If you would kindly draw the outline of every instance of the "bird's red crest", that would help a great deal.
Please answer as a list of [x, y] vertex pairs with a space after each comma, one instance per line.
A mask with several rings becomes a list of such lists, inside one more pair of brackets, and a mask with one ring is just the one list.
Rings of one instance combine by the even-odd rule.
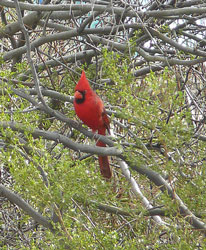
[[83, 91], [91, 89], [88, 81], [86, 77], [86, 75], [84, 71], [82, 71], [81, 77], [79, 81], [75, 87], [75, 91]]

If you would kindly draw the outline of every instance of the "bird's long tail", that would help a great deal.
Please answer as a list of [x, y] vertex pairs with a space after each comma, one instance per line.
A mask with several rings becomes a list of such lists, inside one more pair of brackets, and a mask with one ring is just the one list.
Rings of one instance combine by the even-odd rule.
[[[100, 171], [102, 175], [103, 176], [108, 179], [110, 179], [112, 176], [112, 174], [109, 163], [108, 156], [98, 156], [99, 163], [100, 167]], [[98, 146], [102, 147], [106, 147], [106, 146], [103, 142], [102, 143], [99, 139], [96, 144]]]

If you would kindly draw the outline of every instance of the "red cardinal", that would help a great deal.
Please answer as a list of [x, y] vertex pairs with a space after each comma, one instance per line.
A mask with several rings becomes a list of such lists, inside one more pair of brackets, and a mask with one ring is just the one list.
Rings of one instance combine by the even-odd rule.
[[[106, 131], [107, 129], [109, 133], [109, 124], [110, 122], [105, 110], [103, 102], [100, 98], [91, 88], [87, 79], [84, 71], [82, 71], [82, 74], [80, 79], [78, 83], [75, 88], [74, 101], [74, 105], [75, 111], [77, 115], [83, 122], [85, 124], [92, 129], [93, 133], [94, 132], [98, 131], [98, 134], [102, 135], [106, 135]], [[112, 175], [107, 156], [98, 156], [100, 167], [101, 174], [106, 178], [111, 178]], [[96, 146], [107, 147], [104, 143], [99, 140], [98, 140]]]

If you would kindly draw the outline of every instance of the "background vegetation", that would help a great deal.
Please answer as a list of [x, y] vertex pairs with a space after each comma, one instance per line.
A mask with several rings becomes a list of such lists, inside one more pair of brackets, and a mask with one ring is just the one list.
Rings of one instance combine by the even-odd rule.
[[[0, 30], [1, 65], [0, 76], [1, 87], [0, 92], [0, 181], [0, 249], [205, 249], [206, 220], [205, 207], [206, 198], [205, 177], [206, 166], [205, 147], [206, 136], [205, 129], [205, 80], [206, 42], [205, 25], [206, 5], [203, 0], [177, 1], [109, 1], [105, 0], [87, 1], [56, 1], [44, 0], [40, 5], [34, 1], [0, 0], [1, 25]], [[95, 146], [94, 136], [91, 131], [78, 120], [73, 108], [74, 87], [80, 77], [83, 68], [91, 85], [102, 98], [111, 120], [112, 136], [101, 138], [109, 146], [101, 149], [102, 154], [109, 154], [113, 173], [112, 181], [107, 181], [101, 177], [97, 159], [98, 150]]]

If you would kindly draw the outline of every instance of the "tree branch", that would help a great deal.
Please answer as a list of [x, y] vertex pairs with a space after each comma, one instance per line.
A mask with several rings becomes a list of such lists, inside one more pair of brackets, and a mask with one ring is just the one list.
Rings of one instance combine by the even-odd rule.
[[[71, 30], [41, 37], [32, 42], [31, 43], [31, 50], [33, 50], [38, 47], [46, 43], [49, 43], [53, 41], [63, 40], [67, 40], [77, 36], [79, 35], [78, 30], [79, 29], [69, 29]], [[114, 27], [112, 26], [101, 28], [97, 28], [91, 29], [93, 28], [88, 28], [84, 29], [81, 33], [81, 35], [96, 34], [108, 34], [112, 31], [118, 30], [120, 31], [126, 29], [132, 28], [134, 29], [138, 29], [142, 27], [142, 25], [136, 24], [131, 24], [127, 25], [118, 25]], [[103, 38], [99, 38], [91, 35], [91, 38], [96, 42], [107, 44], [112, 47], [116, 47], [118, 49], [123, 51], [128, 48], [126, 44], [122, 44], [115, 42], [113, 42], [107, 39]], [[11, 59], [15, 56], [19, 56], [27, 52], [27, 47], [26, 45], [19, 48], [11, 50], [3, 55], [3, 59], [6, 61]]]
[[150, 169], [145, 166], [139, 166], [134, 164], [134, 163], [128, 161], [121, 156], [119, 157], [125, 160], [126, 160], [131, 168], [141, 174], [144, 175], [159, 187], [163, 191], [167, 191], [167, 192], [171, 198], [176, 200], [178, 203], [180, 211], [180, 214], [185, 217], [186, 220], [194, 227], [198, 229], [201, 229], [202, 234], [206, 234], [206, 224], [204, 223], [195, 216], [188, 208], [183, 202], [180, 198], [169, 185], [164, 179], [161, 175], [151, 169]]
[[9, 201], [17, 205], [18, 206], [25, 212], [30, 216], [36, 221], [40, 224], [49, 229], [53, 232], [54, 232], [54, 230], [52, 224], [44, 217], [39, 213], [36, 211], [26, 202], [19, 196], [8, 189], [4, 186], [0, 184], [0, 195], [7, 198]]
[[[34, 138], [41, 138], [54, 141], [58, 143], [62, 143], [65, 146], [75, 151], [80, 152], [78, 151], [92, 154], [103, 155], [114, 156], [118, 156], [122, 154], [122, 150], [120, 150], [114, 147], [101, 147], [85, 145], [77, 143], [74, 142], [67, 137], [58, 133], [45, 131], [39, 129], [35, 129], [29, 128], [29, 127], [19, 123], [9, 122], [0, 122], [0, 127], [5, 128], [3, 129], [9, 128], [13, 130], [13, 131], [17, 131], [23, 133], [27, 133], [31, 134]], [[99, 138], [101, 139], [101, 135]]]
[[[125, 10], [125, 8], [117, 7], [110, 6], [109, 3], [107, 6], [103, 5], [95, 4], [69, 4], [63, 5], [65, 4], [51, 5], [39, 5], [27, 3], [20, 3], [20, 7], [22, 10], [35, 11], [60, 11], [64, 10], [65, 11], [78, 10], [83, 12], [84, 11], [94, 11], [107, 12], [111, 14], [120, 14], [118, 15], [124, 14], [125, 16], [132, 17], [136, 17], [137, 15], [140, 17], [152, 17], [161, 18], [165, 16], [169, 17], [174, 16], [181, 15], [202, 14], [206, 12], [206, 8], [203, 4], [201, 8], [195, 7], [176, 8], [172, 8], [168, 10], [164, 10], [142, 11], [134, 10], [136, 11], [130, 10]], [[14, 8], [15, 8], [15, 6], [13, 2], [5, 0], [0, 0], [0, 5], [7, 7]]]

